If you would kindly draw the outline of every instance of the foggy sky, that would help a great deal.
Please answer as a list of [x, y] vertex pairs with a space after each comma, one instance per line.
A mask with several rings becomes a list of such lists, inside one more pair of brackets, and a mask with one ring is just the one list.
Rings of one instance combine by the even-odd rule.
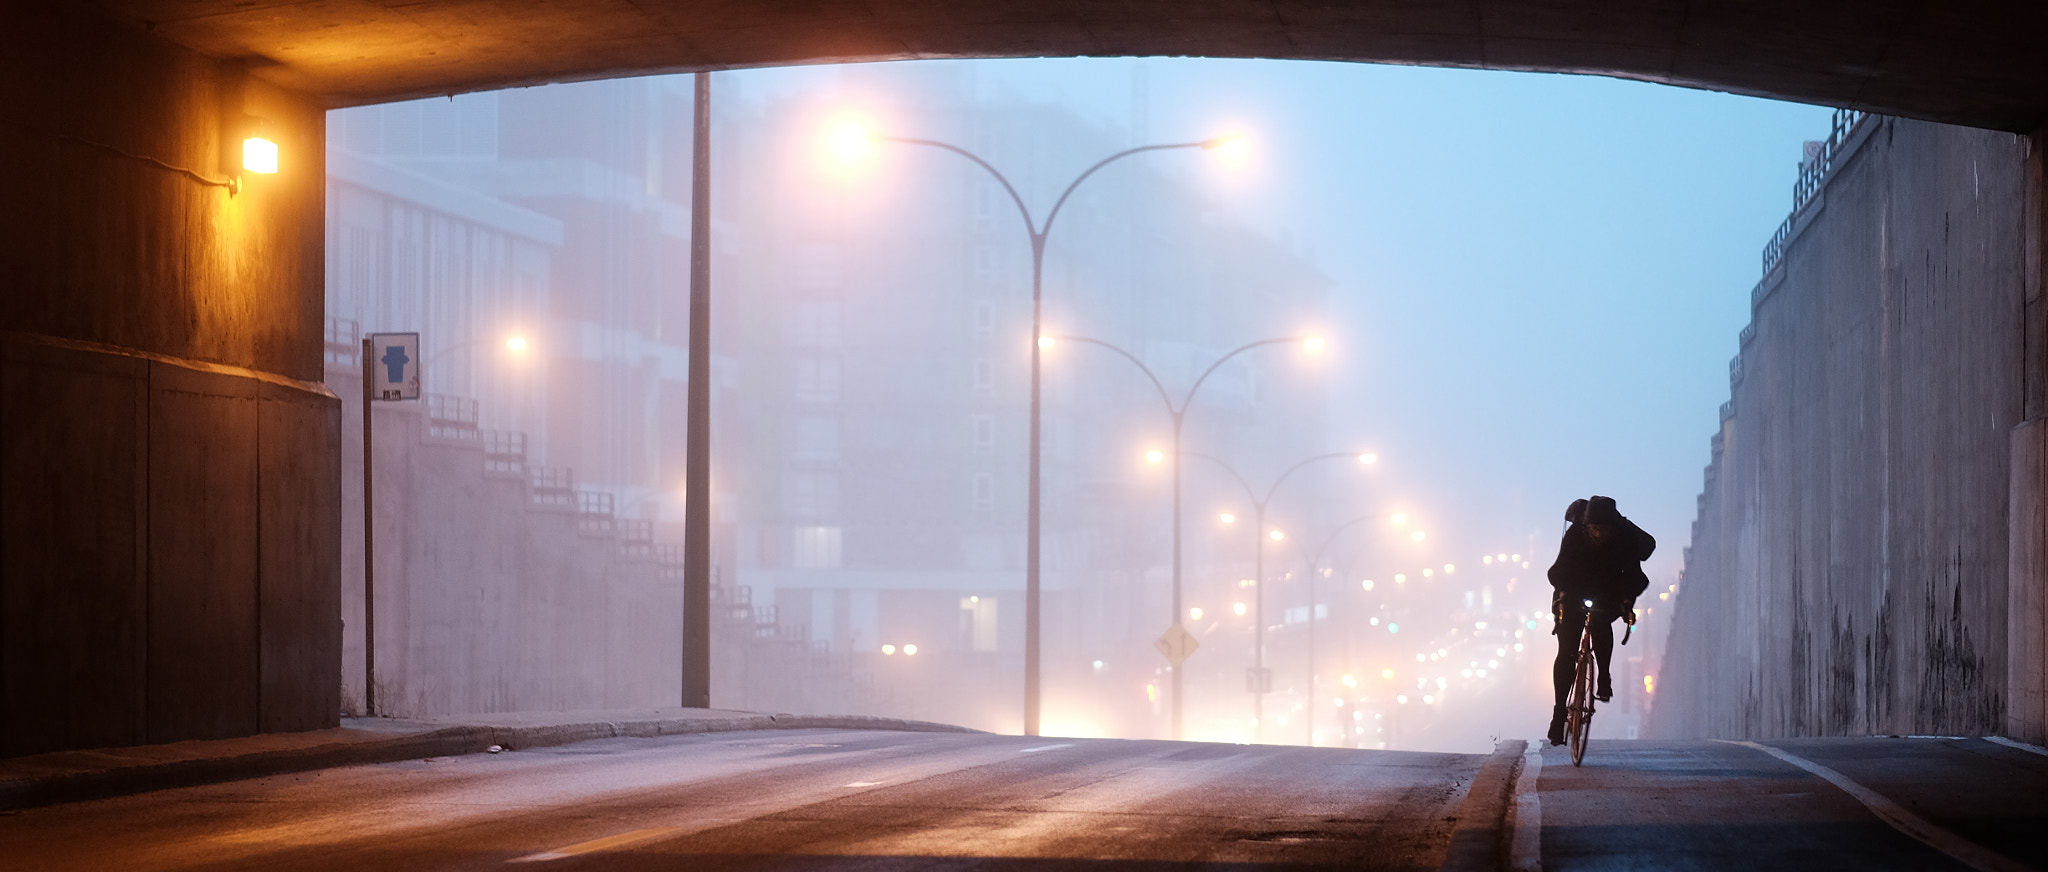
[[[1616, 496], [1624, 512], [1661, 539], [1648, 570], [1660, 586], [1675, 579], [1721, 405], [1728, 397], [1727, 371], [1760, 269], [1760, 250], [1788, 211], [1802, 141], [1825, 136], [1830, 109], [1595, 77], [1276, 61], [1077, 59], [967, 62], [983, 87], [1058, 102], [1146, 143], [1242, 132], [1253, 144], [1249, 172], [1190, 171], [1190, 183], [1211, 184], [1253, 224], [1297, 245], [1334, 278], [1332, 441], [1377, 449], [1385, 460], [1378, 487], [1386, 508], [1427, 518], [1445, 555], [1525, 550], [1549, 558], [1569, 500], [1594, 492]], [[834, 88], [837, 68], [803, 67], [728, 74], [748, 97]], [[1142, 65], [1149, 85], [1149, 110], [1133, 109], [1131, 72]]]

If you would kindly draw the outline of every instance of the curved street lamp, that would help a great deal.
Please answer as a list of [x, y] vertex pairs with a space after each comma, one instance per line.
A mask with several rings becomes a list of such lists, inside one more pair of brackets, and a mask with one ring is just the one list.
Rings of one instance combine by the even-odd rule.
[[[1181, 590], [1182, 560], [1181, 441], [1186, 412], [1192, 400], [1206, 381], [1222, 364], [1247, 351], [1268, 345], [1300, 343], [1309, 351], [1319, 351], [1324, 343], [1319, 337], [1280, 337], [1255, 341], [1238, 347], [1223, 355], [1202, 372], [1177, 404], [1157, 375], [1137, 357], [1121, 347], [1100, 340], [1084, 337], [1066, 336], [1059, 339], [1101, 347], [1120, 355], [1138, 368], [1152, 382], [1169, 414], [1173, 430], [1172, 464], [1173, 491], [1172, 578], [1172, 619], [1168, 632], [1179, 626], [1182, 604]], [[1171, 735], [1176, 741], [1182, 738], [1183, 710], [1182, 669], [1180, 664], [1173, 664], [1172, 677]]]
[[1308, 617], [1307, 647], [1308, 683], [1310, 704], [1307, 708], [1305, 720], [1308, 747], [1314, 747], [1313, 711], [1315, 707], [1317, 674], [1316, 669], [1315, 611], [1316, 603], [1316, 581], [1321, 573], [1320, 564], [1329, 547], [1346, 531], [1369, 520], [1377, 519], [1379, 515], [1368, 515], [1352, 519], [1334, 528], [1314, 552], [1308, 563]]
[[[1340, 458], [1355, 458], [1363, 465], [1377, 464], [1377, 455], [1369, 452], [1334, 452], [1313, 456], [1299, 461], [1279, 474], [1262, 498], [1243, 475], [1222, 459], [1202, 453], [1188, 452], [1189, 456], [1211, 461], [1231, 476], [1245, 491], [1254, 508], [1255, 570], [1254, 583], [1254, 668], [1259, 676], [1264, 674], [1264, 649], [1263, 590], [1266, 582], [1263, 573], [1263, 552], [1268, 536], [1265, 526], [1265, 512], [1278, 489], [1295, 472], [1316, 462]], [[1263, 704], [1265, 686], [1262, 680], [1253, 688], [1255, 741], [1263, 742], [1264, 731]], [[1311, 598], [1311, 620], [1313, 620], [1313, 598]]]
[[[1140, 146], [1117, 152], [1095, 163], [1070, 182], [1049, 210], [1043, 223], [1035, 223], [1030, 210], [1009, 180], [988, 161], [961, 147], [934, 140], [881, 135], [878, 140], [941, 149], [965, 158], [994, 177], [1018, 208], [1030, 241], [1032, 257], [1032, 333], [1028, 452], [1025, 665], [1024, 735], [1039, 735], [1040, 708], [1041, 398], [1041, 348], [1048, 342], [1042, 334], [1042, 281], [1044, 253], [1048, 234], [1061, 209], [1080, 184], [1110, 163], [1145, 152], [1193, 148], [1213, 150], [1237, 141], [1240, 137], [1226, 136], [1198, 141]], [[856, 130], [850, 135], [866, 138]]]

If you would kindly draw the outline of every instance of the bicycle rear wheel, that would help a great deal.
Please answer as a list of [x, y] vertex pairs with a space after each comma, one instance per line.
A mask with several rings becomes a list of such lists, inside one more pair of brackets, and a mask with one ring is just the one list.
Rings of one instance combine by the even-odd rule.
[[1582, 631], [1574, 678], [1568, 701], [1567, 737], [1574, 766], [1581, 766], [1588, 744], [1591, 720], [1594, 713], [1594, 696], [1597, 667], [1596, 657], [1593, 651], [1589, 626]]

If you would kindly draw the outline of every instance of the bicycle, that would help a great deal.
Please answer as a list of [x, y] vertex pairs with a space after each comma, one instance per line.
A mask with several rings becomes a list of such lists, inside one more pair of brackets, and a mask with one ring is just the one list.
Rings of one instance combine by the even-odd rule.
[[[1596, 694], [1598, 663], [1594, 647], [1592, 629], [1596, 620], [1613, 620], [1609, 614], [1594, 610], [1592, 599], [1585, 599], [1586, 617], [1582, 622], [1579, 645], [1576, 656], [1574, 678], [1567, 695], [1566, 737], [1574, 767], [1582, 765], [1589, 738], [1591, 720], [1596, 710]], [[1626, 614], [1626, 629], [1621, 644], [1626, 645], [1632, 633], [1634, 616], [1631, 608]]]

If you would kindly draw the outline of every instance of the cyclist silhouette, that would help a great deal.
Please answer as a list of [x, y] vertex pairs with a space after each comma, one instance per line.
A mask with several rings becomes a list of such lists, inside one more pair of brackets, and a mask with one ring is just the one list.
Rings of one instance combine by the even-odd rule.
[[1547, 739], [1554, 745], [1564, 744], [1565, 701], [1574, 673], [1580, 634], [1590, 620], [1598, 664], [1598, 700], [1605, 701], [1613, 696], [1609, 669], [1614, 643], [1612, 620], [1622, 616], [1632, 626], [1635, 622], [1634, 600], [1649, 586], [1640, 564], [1654, 552], [1655, 539], [1619, 513], [1614, 498], [1599, 495], [1574, 501], [1565, 514], [1570, 523], [1561, 540], [1557, 559], [1546, 575], [1554, 589], [1553, 605], [1558, 651], [1553, 664], [1554, 708]]

